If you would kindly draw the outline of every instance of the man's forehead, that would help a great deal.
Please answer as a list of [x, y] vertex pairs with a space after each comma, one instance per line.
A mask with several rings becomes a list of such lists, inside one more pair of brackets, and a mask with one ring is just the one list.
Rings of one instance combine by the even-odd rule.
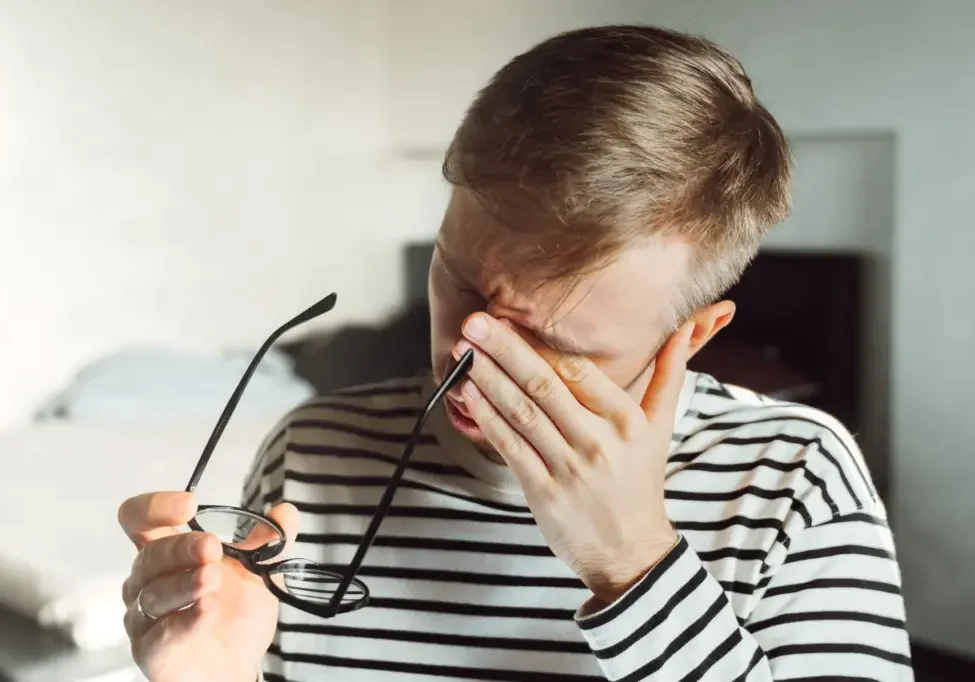
[[597, 347], [608, 353], [620, 352], [648, 331], [658, 333], [657, 324], [673, 301], [675, 292], [686, 270], [689, 253], [681, 244], [653, 241], [627, 249], [605, 267], [564, 281], [552, 282], [519, 266], [519, 256], [538, 242], [531, 230], [512, 229], [498, 223], [492, 215], [462, 191], [455, 191], [438, 242], [444, 258], [466, 278], [482, 287], [503, 279], [528, 305], [533, 328], [538, 331], [547, 330], [576, 346]]
[[455, 189], [452, 193], [439, 238], [440, 244], [458, 259], [463, 257], [465, 261], [473, 261], [481, 265], [500, 270], [518, 271], [514, 256], [532, 248], [533, 236], [527, 226], [514, 224], [512, 218], [503, 223], [494, 212], [487, 208], [469, 190]]
[[[552, 283], [544, 272], [533, 273], [523, 266], [524, 257], [546, 253], [545, 237], [528, 226], [512, 226], [510, 219], [503, 224], [468, 191], [460, 188], [454, 190], [437, 240], [440, 247], [453, 261], [467, 269], [476, 266], [480, 275], [493, 274], [523, 281], [527, 288], [545, 288]], [[576, 285], [574, 289], [590, 289], [609, 294], [616, 288], [628, 289], [632, 294], [639, 294], [642, 287], [652, 289], [654, 294], [679, 286], [688, 270], [692, 248], [684, 242], [671, 238], [645, 240], [626, 248], [605, 266], [566, 279]], [[554, 287], [566, 292], [559, 281]], [[553, 250], [551, 257], [558, 256]]]

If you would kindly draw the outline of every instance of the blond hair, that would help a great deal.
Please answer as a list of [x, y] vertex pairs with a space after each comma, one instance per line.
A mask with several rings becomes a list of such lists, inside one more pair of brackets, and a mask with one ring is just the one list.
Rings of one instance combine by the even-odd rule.
[[674, 314], [679, 320], [720, 297], [741, 275], [769, 230], [789, 213], [790, 154], [785, 136], [771, 114], [756, 99], [749, 79], [738, 61], [704, 38], [650, 26], [604, 26], [566, 32], [542, 42], [505, 65], [475, 97], [453, 139], [442, 166], [447, 181], [470, 190], [510, 226], [536, 233], [538, 246], [521, 255], [525, 265], [543, 266], [553, 278], [572, 277], [605, 264], [634, 240], [662, 235], [679, 237], [694, 245], [694, 264], [685, 285], [675, 295]]

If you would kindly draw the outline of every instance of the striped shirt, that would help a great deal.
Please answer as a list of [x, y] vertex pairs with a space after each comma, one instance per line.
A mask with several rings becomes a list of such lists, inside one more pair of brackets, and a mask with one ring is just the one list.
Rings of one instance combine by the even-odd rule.
[[[441, 409], [433, 414], [359, 575], [374, 595], [369, 607], [325, 621], [282, 604], [277, 633], [264, 662], [267, 682], [317, 680], [427, 682], [457, 680], [713, 680], [717, 682], [783, 680], [913, 680], [898, 566], [886, 514], [853, 438], [836, 420], [812, 408], [773, 400], [689, 371], [681, 396], [667, 469], [667, 512], [681, 534], [678, 546], [617, 602], [593, 614], [580, 613], [589, 591], [547, 548], [510, 470], [481, 455], [451, 428]], [[301, 511], [301, 529], [293, 556], [316, 560], [340, 572], [351, 559], [420, 411], [434, 387], [428, 378], [414, 378], [350, 389], [311, 401], [291, 413], [267, 439], [245, 488], [245, 504], [260, 511], [284, 500]]]

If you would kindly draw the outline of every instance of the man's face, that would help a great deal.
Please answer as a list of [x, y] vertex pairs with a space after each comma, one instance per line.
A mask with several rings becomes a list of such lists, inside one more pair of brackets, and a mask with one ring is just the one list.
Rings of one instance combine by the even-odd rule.
[[[534, 345], [547, 345], [561, 351], [585, 355], [597, 363], [604, 372], [638, 402], [643, 396], [652, 372], [652, 360], [670, 332], [665, 326], [676, 290], [685, 274], [690, 255], [688, 244], [677, 240], [661, 240], [627, 249], [621, 257], [601, 270], [579, 278], [567, 292], [565, 283], [547, 284], [526, 272], [511, 273], [514, 266], [505, 263], [504, 254], [531, 247], [532, 234], [501, 226], [466, 190], [456, 189], [441, 227], [429, 275], [433, 371], [439, 382], [453, 361], [453, 349], [461, 337], [461, 325], [471, 313], [483, 311], [508, 322]], [[483, 449], [490, 449], [470, 416], [457, 389], [447, 397], [447, 412], [454, 429]]]

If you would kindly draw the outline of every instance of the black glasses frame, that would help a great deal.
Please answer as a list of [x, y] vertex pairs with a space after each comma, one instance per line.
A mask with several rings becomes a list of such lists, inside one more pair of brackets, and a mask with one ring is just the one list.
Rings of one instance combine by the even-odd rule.
[[[444, 379], [427, 402], [417, 420], [397, 465], [382, 495], [371, 520], [350, 563], [342, 574], [328, 570], [316, 562], [305, 559], [290, 559], [266, 564], [283, 551], [285, 534], [283, 528], [271, 518], [240, 507], [217, 505], [200, 505], [195, 516], [187, 524], [192, 530], [206, 532], [198, 519], [214, 513], [232, 515], [266, 526], [278, 534], [279, 542], [270, 542], [256, 548], [242, 548], [223, 542], [224, 554], [239, 561], [248, 571], [262, 578], [268, 590], [280, 601], [315, 616], [329, 618], [360, 609], [370, 602], [369, 588], [356, 576], [390, 508], [393, 498], [428, 418], [447, 392], [467, 374], [473, 362], [473, 350], [468, 350]], [[338, 297], [332, 293], [276, 329], [258, 349], [232, 394], [212, 431], [186, 487], [186, 492], [194, 492], [223, 433], [247, 385], [264, 355], [284, 333], [331, 310]], [[317, 603], [302, 599], [282, 589], [274, 580], [278, 575], [287, 583], [288, 575], [301, 575], [301, 581], [334, 585], [334, 589], [316, 588], [317, 595], [330, 595], [327, 602]]]

